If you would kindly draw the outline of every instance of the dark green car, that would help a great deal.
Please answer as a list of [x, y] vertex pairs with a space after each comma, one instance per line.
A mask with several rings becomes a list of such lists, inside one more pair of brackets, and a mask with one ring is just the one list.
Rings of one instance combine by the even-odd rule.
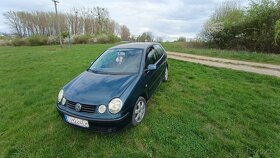
[[76, 126], [84, 128], [92, 129], [97, 131], [108, 132], [117, 130], [129, 124], [136, 126], [142, 121], [146, 113], [147, 107], [147, 102], [154, 93], [157, 87], [164, 81], [168, 81], [168, 70], [167, 55], [162, 46], [158, 43], [132, 43], [115, 46], [107, 50], [93, 62], [89, 68], [64, 86], [62, 90], [59, 92], [57, 106], [58, 111], [66, 123]]

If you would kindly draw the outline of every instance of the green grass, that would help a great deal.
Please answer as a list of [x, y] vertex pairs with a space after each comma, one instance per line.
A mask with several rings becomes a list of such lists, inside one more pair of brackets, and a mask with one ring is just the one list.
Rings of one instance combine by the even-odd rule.
[[207, 56], [212, 57], [224, 58], [229, 59], [242, 60], [247, 61], [264, 63], [275, 64], [280, 65], [280, 54], [269, 54], [252, 52], [240, 51], [221, 50], [217, 49], [202, 49], [188, 48], [188, 44], [187, 43], [175, 42], [165, 42], [167, 43], [162, 43], [162, 44], [167, 51], [181, 52], [184, 53], [199, 55]]
[[170, 80], [160, 86], [156, 93], [148, 104], [148, 113], [143, 123], [135, 128], [129, 128], [117, 133], [107, 134], [101, 134], [74, 128], [64, 124], [56, 110], [55, 104], [58, 92], [62, 86], [86, 69], [90, 62], [111, 45], [75, 45], [71, 49], [54, 46], [30, 47], [0, 47], [0, 157], [128, 157], [266, 157], [280, 157], [280, 79], [266, 76], [224, 69], [213, 68], [181, 61], [169, 60]]

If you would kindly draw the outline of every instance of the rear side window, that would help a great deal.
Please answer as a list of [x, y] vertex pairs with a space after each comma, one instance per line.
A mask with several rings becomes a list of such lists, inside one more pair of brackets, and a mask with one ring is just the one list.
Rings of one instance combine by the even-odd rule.
[[152, 64], [156, 63], [157, 59], [157, 55], [155, 49], [151, 48], [151, 49], [148, 54], [146, 62], [146, 66], [150, 64]]
[[162, 57], [162, 56], [164, 53], [164, 51], [161, 46], [157, 45], [154, 45], [155, 48], [158, 54], [158, 58]]

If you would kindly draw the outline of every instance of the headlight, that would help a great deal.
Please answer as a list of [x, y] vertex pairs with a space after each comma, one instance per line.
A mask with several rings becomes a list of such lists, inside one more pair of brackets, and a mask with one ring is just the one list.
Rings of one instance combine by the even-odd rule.
[[102, 114], [103, 113], [106, 111], [106, 106], [104, 105], [100, 105], [98, 108], [98, 112]]
[[58, 99], [57, 97], [59, 103], [60, 101], [61, 103], [63, 96], [63, 92], [64, 94], [63, 90], [60, 90], [59, 94], [58, 95]]
[[109, 104], [108, 103], [109, 110], [112, 114], [116, 114], [117, 113], [121, 110], [122, 106], [122, 101], [118, 98], [114, 98], [116, 99], [111, 100]]

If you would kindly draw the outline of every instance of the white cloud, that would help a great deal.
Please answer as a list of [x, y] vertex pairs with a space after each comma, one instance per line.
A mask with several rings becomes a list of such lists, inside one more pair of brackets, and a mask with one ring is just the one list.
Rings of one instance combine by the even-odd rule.
[[[96, 0], [60, 0], [58, 6], [58, 10], [62, 12], [67, 12], [74, 7], [80, 8], [81, 7], [91, 7], [98, 6], [108, 8], [111, 16], [118, 23], [127, 25], [135, 36], [147, 31], [151, 31], [155, 36], [160, 36], [167, 40], [173, 40], [181, 36], [189, 38], [195, 37], [200, 30], [203, 24], [210, 16], [218, 5], [222, 3], [225, 0], [108, 0], [104, 1]], [[28, 3], [26, 1], [10, 0], [1, 2], [0, 11], [1, 14], [9, 10], [24, 10], [29, 11], [33, 10], [54, 11], [53, 1], [49, 0], [29, 0]], [[0, 32], [8, 32], [8, 26], [4, 22], [3, 18], [0, 18]], [[247, 0], [240, 0], [244, 3]]]

